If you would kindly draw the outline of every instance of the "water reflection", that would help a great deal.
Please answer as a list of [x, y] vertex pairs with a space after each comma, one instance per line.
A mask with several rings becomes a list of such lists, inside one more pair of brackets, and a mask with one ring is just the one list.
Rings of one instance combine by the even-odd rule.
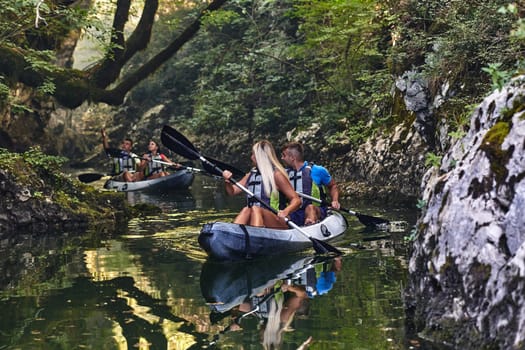
[[219, 348], [242, 349], [260, 349], [265, 343], [276, 342], [284, 349], [295, 349], [312, 337], [316, 348], [405, 349], [404, 326], [404, 312], [401, 295], [406, 274], [406, 249], [401, 236], [382, 232], [363, 232], [357, 220], [350, 218], [350, 226], [344, 237], [335, 245], [346, 253], [339, 261], [321, 260], [306, 253], [250, 262], [223, 264], [206, 260], [206, 255], [198, 245], [197, 237], [203, 223], [214, 221], [231, 221], [244, 203], [237, 197], [223, 197], [222, 188], [213, 181], [191, 189], [191, 193], [169, 193], [159, 196], [135, 193], [129, 199], [138, 203], [156, 204], [161, 210], [153, 215], [134, 219], [126, 229], [126, 235], [110, 235], [94, 232], [80, 236], [65, 232], [36, 237], [21, 232], [0, 242], [0, 349], [68, 349], [77, 348], [100, 349], [201, 349], [214, 344]]
[[172, 190], [159, 193], [154, 193], [137, 191], [124, 193], [129, 204], [133, 206], [134, 205], [146, 203], [158, 206], [162, 210], [191, 210], [196, 208], [197, 204], [195, 199], [190, 190]]
[[[208, 261], [203, 265], [200, 281], [202, 294], [211, 310], [210, 317], [211, 323], [223, 323], [224, 329], [215, 336], [211, 344], [219, 343], [221, 336], [229, 332], [241, 331], [247, 317], [255, 318], [259, 332], [260, 342], [266, 349], [281, 347], [283, 332], [293, 332], [292, 323], [295, 317], [308, 317], [310, 300], [316, 296], [327, 294], [332, 288], [336, 280], [336, 272], [341, 270], [342, 264], [342, 257], [300, 256], [288, 256], [267, 260], [224, 264]], [[312, 336], [308, 336], [303, 342], [304, 347], [312, 341]]]

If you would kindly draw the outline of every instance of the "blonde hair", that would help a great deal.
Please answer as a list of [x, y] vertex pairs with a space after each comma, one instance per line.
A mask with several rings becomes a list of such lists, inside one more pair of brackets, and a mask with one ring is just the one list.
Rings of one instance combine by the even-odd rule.
[[281, 172], [286, 177], [288, 177], [284, 169], [276, 155], [273, 145], [268, 140], [263, 140], [256, 143], [252, 148], [257, 167], [261, 175], [266, 196], [270, 197], [271, 193], [277, 192], [277, 188], [274, 176], [274, 171], [277, 170]]
[[273, 297], [270, 301], [269, 305], [268, 316], [266, 324], [264, 329], [262, 343], [264, 349], [268, 350], [279, 349], [282, 341], [282, 334], [283, 328], [281, 322], [281, 313], [283, 309], [284, 296], [277, 298]]

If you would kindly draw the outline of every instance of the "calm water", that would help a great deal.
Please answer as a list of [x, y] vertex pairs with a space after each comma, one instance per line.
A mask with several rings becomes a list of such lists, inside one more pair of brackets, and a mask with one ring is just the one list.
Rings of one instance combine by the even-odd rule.
[[[345, 253], [341, 259], [321, 259], [309, 251], [297, 255], [240, 263], [218, 264], [207, 260], [196, 239], [202, 224], [211, 221], [231, 221], [243, 203], [240, 197], [224, 197], [219, 184], [210, 178], [197, 177], [192, 189], [186, 193], [167, 193], [159, 195], [136, 193], [126, 195], [131, 203], [149, 202], [162, 208], [158, 215], [135, 219], [129, 224], [126, 235], [115, 236], [96, 232], [81, 236], [61, 233], [30, 238], [21, 233], [15, 238], [0, 241], [0, 349], [192, 349], [211, 348], [234, 349], [262, 349], [276, 343], [283, 349], [296, 349], [305, 342], [311, 341], [310, 349], [408, 349], [418, 343], [405, 337], [402, 297], [407, 271], [406, 249], [402, 239], [409, 232], [366, 231], [355, 217], [348, 216], [349, 227], [344, 239], [333, 244]], [[358, 206], [354, 203], [342, 203], [347, 207], [368, 214], [413, 224], [413, 213]]]

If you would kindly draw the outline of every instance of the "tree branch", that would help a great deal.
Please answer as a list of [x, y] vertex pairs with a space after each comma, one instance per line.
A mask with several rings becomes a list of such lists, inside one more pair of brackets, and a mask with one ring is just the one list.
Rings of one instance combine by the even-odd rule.
[[[33, 67], [26, 59], [27, 54], [23, 49], [0, 45], [0, 75], [7, 77], [12, 81], [18, 81], [30, 87], [38, 87], [47, 80], [52, 80], [56, 86], [54, 96], [55, 100], [67, 108], [76, 108], [86, 101], [106, 103], [110, 105], [118, 105], [122, 103], [126, 94], [140, 82], [156, 71], [160, 66], [177, 53], [179, 49], [195, 35], [200, 28], [203, 16], [210, 12], [218, 10], [225, 4], [227, 0], [214, 0], [200, 14], [175, 40], [151, 59], [125, 78], [114, 89], [108, 90], [104, 89], [117, 79], [124, 64], [138, 51], [146, 47], [150, 40], [152, 21], [158, 6], [158, 0], [146, 0], [145, 9], [138, 26], [125, 45], [123, 51], [115, 50], [114, 54], [119, 58], [112, 61], [108, 59], [96, 68], [89, 71], [83, 71], [59, 68], [51, 72]], [[121, 12], [115, 15], [114, 29], [122, 29], [127, 19], [126, 13], [129, 9], [121, 8]], [[122, 43], [123, 37], [117, 36], [113, 39], [113, 44]], [[119, 0], [119, 3], [126, 7], [127, 0]], [[106, 80], [100, 78], [105, 74], [109, 75]]]
[[104, 62], [100, 65], [94, 67], [91, 71], [95, 85], [101, 88], [105, 88], [118, 79], [122, 69], [125, 64], [135, 53], [146, 48], [150, 40], [154, 21], [158, 6], [158, 0], [146, 0], [141, 17], [137, 26], [126, 42], [124, 39], [124, 26], [128, 19], [129, 14], [130, 0], [119, 0], [113, 26], [112, 44], [111, 53], [107, 55]]
[[171, 43], [164, 49], [134, 72], [130, 74], [126, 77], [113, 89], [100, 96], [97, 96], [97, 101], [106, 103], [112, 105], [121, 104], [127, 92], [128, 92], [140, 82], [153, 73], [164, 63], [169, 59], [187, 42], [197, 33], [200, 28], [202, 17], [209, 12], [217, 10], [228, 0], [215, 0], [203, 11], [201, 13], [195, 21], [191, 24]]

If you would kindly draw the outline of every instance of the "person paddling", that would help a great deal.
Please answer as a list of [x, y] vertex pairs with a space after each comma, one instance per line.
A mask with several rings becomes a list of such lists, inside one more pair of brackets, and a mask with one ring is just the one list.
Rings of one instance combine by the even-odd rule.
[[[328, 171], [325, 167], [304, 161], [304, 148], [302, 144], [295, 142], [291, 142], [282, 147], [282, 154], [281, 158], [287, 167], [286, 170], [289, 176], [290, 181], [295, 191], [326, 201], [326, 192], [329, 192], [331, 199], [331, 207], [335, 209], [340, 209], [338, 186]], [[291, 215], [291, 220], [298, 225], [311, 225], [325, 218], [327, 208], [313, 205], [311, 200], [303, 199], [302, 207]]]
[[[255, 144], [252, 148], [251, 159], [254, 165], [253, 169], [241, 179], [238, 183], [247, 188], [261, 200], [267, 204], [275, 208], [278, 204], [278, 192], [282, 192], [288, 200], [289, 205], [278, 211], [277, 216], [269, 210], [262, 207], [258, 201], [253, 198], [247, 197], [247, 206], [242, 209], [235, 219], [233, 223], [255, 226], [275, 228], [287, 228], [288, 226], [284, 218], [288, 216], [300, 207], [301, 201], [297, 194], [293, 189], [288, 179], [287, 174], [277, 158], [273, 146], [269, 141], [264, 140]], [[238, 187], [233, 185], [229, 180], [232, 176], [232, 172], [224, 169], [223, 173], [226, 183], [225, 187], [226, 191], [229, 195], [236, 195], [244, 192]]]
[[113, 179], [119, 181], [131, 182], [136, 181], [136, 172], [140, 162], [139, 157], [131, 151], [134, 142], [129, 138], [124, 139], [121, 144], [120, 152], [116, 155], [109, 152], [110, 149], [106, 132], [104, 128], [101, 131], [103, 147], [108, 157], [112, 157], [112, 166], [113, 164], [112, 174], [114, 175]]
[[148, 180], [166, 176], [170, 174], [166, 170], [166, 165], [162, 163], [170, 163], [170, 166], [180, 169], [181, 165], [170, 160], [167, 156], [160, 152], [160, 148], [157, 142], [153, 140], [150, 140], [148, 146], [148, 152], [143, 155], [141, 162], [138, 168], [139, 172], [137, 173], [136, 180], [148, 179]]

